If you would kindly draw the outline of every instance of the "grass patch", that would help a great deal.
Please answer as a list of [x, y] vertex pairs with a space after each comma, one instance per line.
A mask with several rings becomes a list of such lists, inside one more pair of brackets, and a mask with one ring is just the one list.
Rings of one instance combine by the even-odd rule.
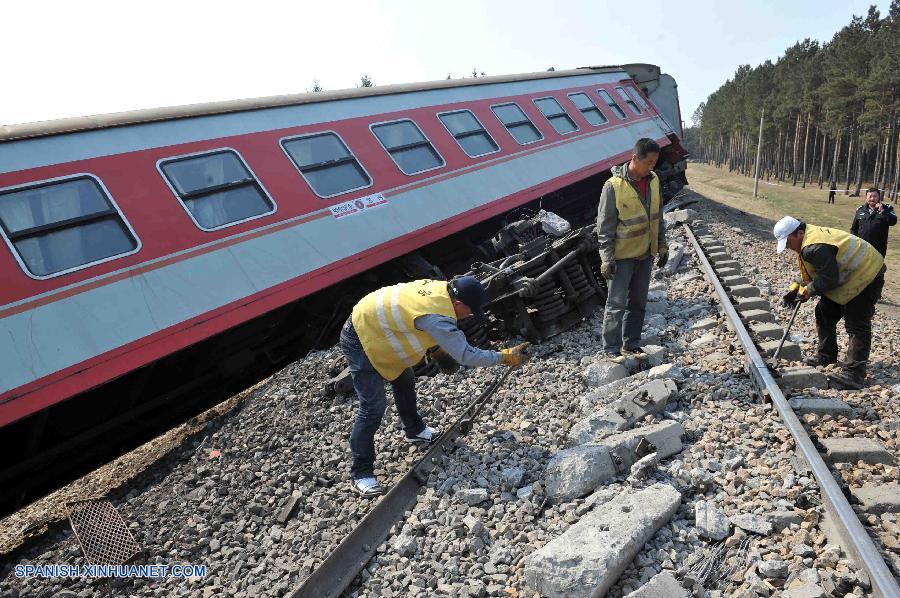
[[[804, 190], [800, 185], [792, 186], [790, 182], [770, 184], [760, 179], [758, 199], [753, 198], [753, 179], [705, 164], [691, 163], [688, 167], [687, 175], [692, 189], [714, 202], [729, 206], [771, 221], [771, 225], [787, 214], [812, 224], [849, 231], [856, 208], [864, 202], [863, 198], [846, 196], [839, 192], [836, 196], [834, 204], [827, 204], [827, 189], [818, 189], [818, 184], [807, 185]], [[900, 303], [900, 281], [897, 276], [900, 271], [900, 223], [891, 229], [888, 241], [886, 281], [882, 297], [895, 304]]]

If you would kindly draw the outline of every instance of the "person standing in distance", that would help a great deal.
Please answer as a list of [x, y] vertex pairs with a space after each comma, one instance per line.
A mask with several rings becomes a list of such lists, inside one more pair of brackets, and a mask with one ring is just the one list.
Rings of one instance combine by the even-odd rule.
[[627, 355], [641, 356], [640, 341], [645, 315], [653, 258], [657, 257], [657, 267], [663, 267], [668, 258], [659, 179], [653, 171], [660, 154], [660, 146], [650, 138], [641, 138], [635, 144], [630, 161], [613, 169], [611, 178], [604, 184], [599, 203], [596, 229], [602, 262], [601, 273], [608, 282], [608, 293], [601, 333], [604, 350], [612, 360], [622, 362]]
[[440, 280], [420, 280], [381, 288], [363, 297], [354, 307], [341, 332], [340, 347], [347, 360], [359, 406], [349, 442], [352, 454], [351, 488], [364, 497], [378, 496], [384, 492], [374, 475], [375, 450], [374, 439], [386, 409], [385, 380], [391, 383], [398, 415], [404, 427], [406, 439], [413, 444], [433, 442], [438, 436], [437, 432], [425, 424], [417, 411], [414, 367], [430, 347], [438, 346], [457, 362], [467, 366], [490, 366], [500, 363], [514, 368], [529, 360], [528, 342], [500, 351], [483, 350], [470, 346], [457, 321], [471, 316], [484, 318], [483, 306], [487, 301], [487, 292], [479, 280], [470, 276], [463, 276], [449, 282]]
[[859, 237], [873, 245], [882, 255], [886, 256], [889, 228], [897, 224], [897, 218], [893, 206], [883, 204], [879, 189], [873, 187], [866, 190], [866, 202], [857, 208], [850, 229], [850, 233]]

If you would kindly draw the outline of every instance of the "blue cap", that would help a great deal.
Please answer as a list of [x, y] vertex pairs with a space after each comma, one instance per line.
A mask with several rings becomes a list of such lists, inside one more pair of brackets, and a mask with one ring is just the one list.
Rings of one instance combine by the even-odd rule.
[[484, 319], [484, 314], [483, 305], [488, 301], [487, 292], [483, 285], [477, 278], [470, 276], [463, 276], [450, 281], [450, 290], [451, 298], [459, 300], [472, 310], [473, 315], [478, 319]]

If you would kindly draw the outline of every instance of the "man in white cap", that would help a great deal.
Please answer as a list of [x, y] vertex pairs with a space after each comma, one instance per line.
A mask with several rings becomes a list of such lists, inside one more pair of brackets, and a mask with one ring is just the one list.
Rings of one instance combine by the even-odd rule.
[[882, 255], [869, 243], [844, 231], [804, 223], [788, 215], [777, 222], [773, 230], [779, 254], [787, 247], [797, 252], [801, 281], [793, 284], [785, 297], [785, 302], [806, 301], [812, 296], [820, 296], [815, 312], [818, 341], [817, 356], [806, 360], [809, 365], [828, 365], [837, 361], [838, 348], [836, 326], [842, 317], [849, 337], [847, 360], [843, 364], [841, 373], [829, 376], [832, 387], [858, 391], [864, 386], [867, 362], [870, 354], [873, 315], [883, 287], [885, 267]]

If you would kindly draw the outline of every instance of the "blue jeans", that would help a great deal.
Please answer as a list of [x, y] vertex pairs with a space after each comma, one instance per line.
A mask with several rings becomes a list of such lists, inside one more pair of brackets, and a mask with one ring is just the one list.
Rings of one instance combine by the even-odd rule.
[[[624, 344], [625, 349], [639, 349], [646, 308], [653, 258], [649, 256], [642, 259], [628, 259], [616, 260], [616, 271], [612, 280], [608, 282], [608, 294], [602, 327], [603, 347], [606, 352], [618, 353]], [[624, 317], [624, 336], [623, 333], [623, 315]]]
[[[350, 438], [352, 457], [351, 475], [354, 480], [373, 476], [375, 456], [374, 437], [380, 425], [387, 406], [384, 379], [374, 368], [363, 350], [364, 349], [349, 317], [341, 332], [340, 339], [340, 347], [348, 362], [354, 388], [359, 400], [359, 407]], [[402, 422], [407, 436], [413, 436], [425, 430], [425, 425], [418, 413], [416, 407], [415, 377], [412, 368], [408, 368], [396, 379], [391, 382], [397, 412]]]

